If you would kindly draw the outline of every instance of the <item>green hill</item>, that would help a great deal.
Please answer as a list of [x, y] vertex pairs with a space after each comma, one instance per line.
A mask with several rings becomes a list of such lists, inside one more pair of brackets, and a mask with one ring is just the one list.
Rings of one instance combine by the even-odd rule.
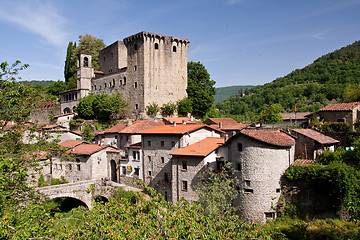
[[232, 97], [216, 105], [223, 115], [234, 118], [240, 121], [254, 121], [267, 104], [276, 103], [280, 103], [285, 111], [289, 112], [294, 110], [295, 103], [298, 111], [316, 111], [332, 101], [344, 101], [344, 92], [348, 89], [355, 89], [359, 86], [360, 80], [360, 41], [356, 42], [319, 58], [309, 65], [302, 69], [298, 69], [283, 77], [277, 79], [270, 83], [252, 88], [249, 95], [241, 97]]
[[215, 106], [216, 104], [225, 100], [232, 96], [234, 96], [238, 94], [241, 89], [242, 89], [243, 94], [247, 88], [249, 90], [254, 87], [256, 86], [250, 85], [245, 85], [243, 86], [232, 86], [216, 88], [216, 93], [214, 97], [214, 102]]

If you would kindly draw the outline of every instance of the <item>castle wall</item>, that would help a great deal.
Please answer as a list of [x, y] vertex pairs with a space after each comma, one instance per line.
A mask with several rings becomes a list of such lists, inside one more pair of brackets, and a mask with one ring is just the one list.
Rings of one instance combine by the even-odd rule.
[[127, 67], [127, 51], [126, 47], [122, 41], [117, 41], [103, 49], [99, 52], [99, 70], [105, 73], [106, 74], [118, 72], [121, 69]]
[[40, 125], [48, 125], [50, 122], [49, 115], [51, 114], [55, 115], [59, 115], [62, 113], [61, 110], [61, 105], [59, 104], [46, 104], [48, 105], [41, 106], [36, 109], [33, 109], [30, 114], [30, 117], [31, 121], [35, 123], [36, 122]]

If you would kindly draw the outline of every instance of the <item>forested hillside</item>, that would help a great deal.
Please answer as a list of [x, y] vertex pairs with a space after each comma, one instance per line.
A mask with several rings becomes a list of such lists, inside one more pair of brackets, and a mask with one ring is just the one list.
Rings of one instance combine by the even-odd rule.
[[350, 95], [345, 93], [358, 88], [360, 79], [360, 41], [356, 42], [319, 58], [309, 65], [302, 69], [298, 69], [283, 77], [277, 79], [270, 83], [252, 88], [249, 95], [241, 97], [232, 97], [216, 105], [223, 115], [231, 117], [241, 121], [253, 121], [257, 119], [260, 113], [267, 104], [278, 103], [283, 107], [283, 111], [288, 112], [294, 111], [295, 104], [297, 104], [297, 111], [316, 111], [330, 102], [334, 101], [355, 100], [353, 99], [345, 99], [344, 97]]
[[222, 87], [216, 88], [216, 93], [214, 97], [214, 104], [216, 104], [225, 100], [232, 96], [238, 95], [240, 90], [244, 94], [247, 88], [248, 90], [256, 86], [252, 85], [242, 85], [244, 86], [238, 85], [240, 86], [234, 86]]

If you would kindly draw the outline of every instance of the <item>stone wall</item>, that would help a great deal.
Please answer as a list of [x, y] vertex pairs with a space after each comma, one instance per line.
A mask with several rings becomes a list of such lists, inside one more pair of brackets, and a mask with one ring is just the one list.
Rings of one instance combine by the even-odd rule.
[[60, 104], [55, 103], [53, 104], [48, 104], [41, 106], [40, 105], [37, 109], [33, 109], [30, 114], [30, 118], [32, 122], [36, 122], [41, 125], [48, 125], [50, 122], [49, 115], [51, 114], [56, 115], [60, 115], [61, 113]]

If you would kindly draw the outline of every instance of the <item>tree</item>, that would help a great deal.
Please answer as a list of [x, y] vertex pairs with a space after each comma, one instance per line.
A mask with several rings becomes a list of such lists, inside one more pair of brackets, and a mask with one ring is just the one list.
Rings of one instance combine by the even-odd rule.
[[178, 113], [181, 116], [187, 116], [187, 114], [192, 112], [193, 111], [192, 104], [191, 100], [187, 97], [186, 97], [183, 99], [178, 101], [177, 105]]
[[233, 214], [235, 211], [235, 207], [233, 207], [232, 202], [239, 194], [234, 188], [239, 182], [238, 178], [232, 176], [234, 171], [231, 166], [231, 163], [226, 163], [223, 167], [219, 173], [215, 173], [212, 169], [202, 173], [200, 176], [200, 180], [195, 189], [196, 192], [199, 199], [198, 202], [204, 209], [208, 215], [219, 216], [225, 216], [229, 214]]
[[278, 123], [282, 121], [281, 110], [282, 112], [282, 107], [281, 105], [277, 103], [278, 104], [272, 104], [269, 106], [265, 107], [265, 108], [262, 112], [262, 119], [264, 123], [273, 124]]
[[106, 47], [102, 39], [99, 39], [93, 36], [86, 33], [85, 35], [80, 35], [79, 38], [79, 43], [76, 49], [76, 54], [84, 52], [92, 55], [92, 66], [95, 70], [99, 70], [99, 51]]
[[80, 118], [87, 119], [94, 119], [95, 117], [94, 107], [93, 107], [95, 99], [95, 95], [93, 94], [89, 94], [88, 96], [81, 98], [76, 108], [76, 112], [77, 112]]
[[160, 106], [156, 103], [154, 102], [152, 103], [147, 106], [146, 105], [147, 113], [147, 114], [151, 115], [155, 117], [160, 110]]
[[67, 85], [66, 82], [61, 81], [57, 81], [50, 84], [50, 85], [46, 87], [46, 92], [51, 95], [54, 96], [58, 97], [60, 92], [65, 91], [67, 89]]
[[69, 42], [67, 50], [66, 61], [65, 59], [64, 75], [65, 81], [67, 84], [67, 89], [73, 89], [77, 87], [77, 65], [76, 46], [76, 41], [75, 43], [71, 42]]
[[190, 61], [192, 62], [188, 62], [188, 85], [187, 89], [188, 97], [191, 100], [193, 109], [193, 113], [203, 116], [207, 113], [213, 104], [214, 100], [213, 96], [216, 92], [214, 85], [216, 81], [210, 80], [210, 75], [207, 71], [204, 65], [199, 62], [194, 62]]
[[177, 105], [174, 103], [170, 102], [166, 104], [164, 104], [162, 105], [161, 110], [163, 117], [164, 115], [166, 116], [170, 116], [174, 114], [177, 108]]

